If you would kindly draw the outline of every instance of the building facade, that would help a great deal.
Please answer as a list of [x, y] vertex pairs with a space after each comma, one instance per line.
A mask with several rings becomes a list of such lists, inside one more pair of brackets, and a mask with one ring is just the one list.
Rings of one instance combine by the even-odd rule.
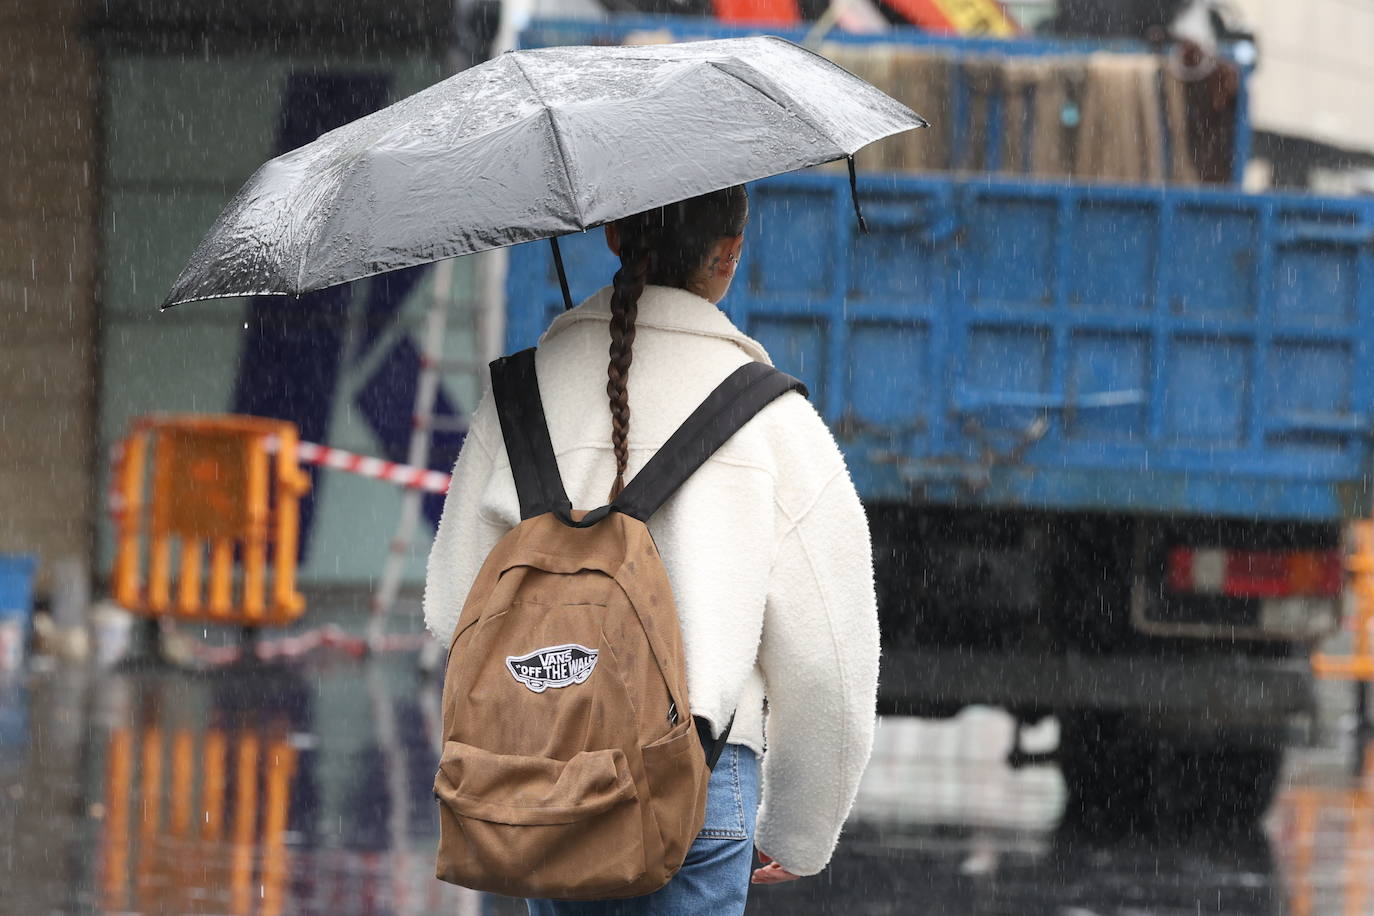
[[[221, 207], [263, 161], [438, 81], [453, 65], [453, 6], [444, 0], [357, 1], [345, 16], [324, 0], [291, 0], [237, 5], [197, 0], [24, 0], [4, 7], [4, 125], [13, 132], [0, 192], [0, 401], [4, 430], [0, 442], [0, 550], [38, 553], [46, 569], [65, 555], [88, 558], [98, 579], [109, 569], [113, 533], [104, 511], [109, 455], [134, 418], [152, 413], [248, 413], [292, 420], [306, 439], [395, 460], [406, 458], [432, 268], [416, 269], [292, 300], [275, 297], [195, 303], [158, 313], [162, 297]], [[399, 519], [400, 492], [387, 484], [326, 472], [313, 474], [313, 493], [303, 508], [302, 581], [308, 585], [367, 586], [378, 573]], [[448, 470], [461, 444], [463, 419], [477, 398], [471, 258], [458, 262], [443, 352], [469, 368], [444, 375], [437, 400], [444, 425], [431, 434], [431, 466]], [[428, 539], [422, 530], [407, 562], [407, 580], [419, 580]], [[436, 521], [443, 497], [425, 501], [425, 524]]]
[[1229, 0], [1258, 40], [1260, 61], [1251, 83], [1251, 112], [1257, 133], [1256, 156], [1268, 165], [1273, 186], [1307, 188], [1320, 193], [1374, 193], [1374, 119], [1370, 119], [1368, 87], [1374, 76], [1374, 3], [1364, 0]]

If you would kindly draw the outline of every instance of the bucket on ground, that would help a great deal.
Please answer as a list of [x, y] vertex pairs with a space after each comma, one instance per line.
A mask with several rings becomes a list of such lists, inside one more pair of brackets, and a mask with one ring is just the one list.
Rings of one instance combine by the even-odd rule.
[[32, 614], [33, 596], [33, 583], [39, 559], [33, 554], [0, 554], [0, 672], [17, 670], [22, 664]]

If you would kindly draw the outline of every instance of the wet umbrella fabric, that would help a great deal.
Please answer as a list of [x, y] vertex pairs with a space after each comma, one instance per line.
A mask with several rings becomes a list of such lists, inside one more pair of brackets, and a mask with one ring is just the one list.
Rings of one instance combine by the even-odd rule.
[[917, 113], [811, 51], [776, 37], [756, 37], [652, 46], [555, 48], [509, 52], [331, 132], [262, 166], [221, 213], [162, 306], [206, 298], [271, 294], [296, 295], [391, 270], [513, 244], [580, 231], [647, 209], [764, 177], [849, 156], [872, 141], [925, 124]]

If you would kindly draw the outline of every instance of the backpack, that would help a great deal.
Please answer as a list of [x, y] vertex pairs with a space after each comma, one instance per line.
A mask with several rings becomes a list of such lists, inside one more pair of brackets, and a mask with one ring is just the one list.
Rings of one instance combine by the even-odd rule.
[[507, 896], [583, 900], [639, 896], [659, 889], [676, 873], [703, 824], [708, 777], [729, 732], [713, 740], [708, 723], [690, 714], [681, 632], [669, 581], [646, 522], [680, 485], [760, 409], [787, 391], [806, 392], [802, 383], [762, 363], [745, 364], [717, 387], [610, 504], [586, 513], [573, 511], [559, 474], [537, 385], [533, 348], [491, 363], [493, 391], [519, 499], [521, 522], [498, 542], [481, 567], [462, 610], [446, 663], [442, 705], [443, 747], [434, 786], [442, 823], [435, 870], [439, 880]]

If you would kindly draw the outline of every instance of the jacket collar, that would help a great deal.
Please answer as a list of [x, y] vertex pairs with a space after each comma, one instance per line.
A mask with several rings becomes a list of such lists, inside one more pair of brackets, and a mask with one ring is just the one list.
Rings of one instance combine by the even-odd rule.
[[[671, 332], [719, 338], [737, 344], [751, 359], [773, 365], [766, 351], [757, 341], [740, 332], [715, 304], [688, 291], [673, 287], [646, 285], [640, 298], [636, 326], [653, 328]], [[595, 321], [609, 323], [612, 287], [603, 288], [576, 307], [559, 315], [539, 339], [541, 344], [578, 322]]]

